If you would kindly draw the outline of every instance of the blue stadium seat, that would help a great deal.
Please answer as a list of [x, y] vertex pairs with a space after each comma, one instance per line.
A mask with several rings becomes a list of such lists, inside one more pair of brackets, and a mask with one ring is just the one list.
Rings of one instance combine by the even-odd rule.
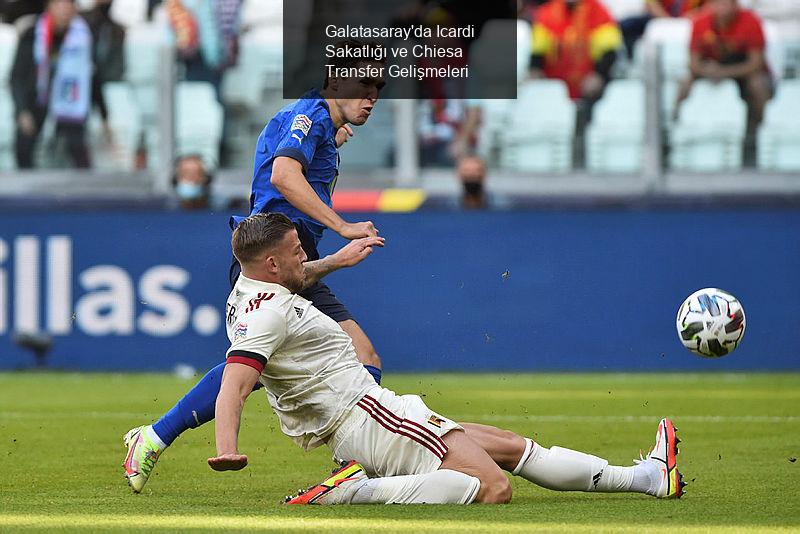
[[800, 79], [782, 80], [778, 85], [775, 96], [768, 104], [765, 112], [765, 116], [758, 133], [757, 156], [758, 167], [763, 170], [795, 172], [800, 171]]
[[534, 80], [520, 85], [517, 99], [510, 108], [499, 143], [500, 151], [500, 163], [503, 168], [521, 171], [538, 172], [566, 172], [572, 168], [572, 146], [575, 130], [575, 105], [568, 95], [566, 86], [561, 80]]
[[616, 80], [609, 83], [602, 98], [594, 107], [592, 121], [587, 129], [586, 142], [587, 168], [593, 172], [609, 172], [633, 173], [641, 169], [645, 130], [645, 88], [642, 80]]
[[683, 103], [679, 111], [678, 121], [672, 126], [670, 160], [671, 168], [679, 170], [705, 172], [714, 172], [740, 169], [742, 164], [742, 145], [745, 135], [747, 116], [746, 104], [740, 97], [738, 88], [734, 81], [726, 80], [716, 84], [703, 80], [699, 80], [693, 83], [690, 95]]

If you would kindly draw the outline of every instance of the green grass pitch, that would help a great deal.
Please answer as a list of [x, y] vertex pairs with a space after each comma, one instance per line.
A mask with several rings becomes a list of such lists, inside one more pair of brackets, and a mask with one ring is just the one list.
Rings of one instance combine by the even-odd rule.
[[327, 448], [305, 454], [282, 435], [262, 393], [255, 394], [246, 404], [240, 448], [251, 457], [249, 467], [238, 473], [215, 473], [205, 465], [213, 451], [213, 424], [188, 432], [164, 454], [142, 495], [132, 495], [122, 477], [122, 436], [130, 427], [154, 420], [193, 384], [168, 375], [56, 374], [0, 373], [0, 532], [31, 531], [198, 531], [431, 532], [631, 532], [800, 530], [800, 438], [800, 374], [598, 374], [386, 375], [385, 385], [401, 393], [421, 393], [429, 406], [452, 418], [494, 424], [532, 437], [546, 446], [557, 444], [601, 455], [614, 463], [627, 465], [653, 442], [657, 422], [661, 416], [672, 416], [683, 440], [679, 464], [690, 484], [683, 500], [665, 502], [641, 495], [550, 492], [515, 477], [511, 505], [422, 506], [286, 507], [279, 504], [285, 494], [320, 480], [332, 466]]

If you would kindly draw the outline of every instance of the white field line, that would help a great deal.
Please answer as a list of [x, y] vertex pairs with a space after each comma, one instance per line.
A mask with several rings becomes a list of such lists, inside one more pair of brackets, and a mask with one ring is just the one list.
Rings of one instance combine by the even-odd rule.
[[[633, 415], [610, 415], [606, 416], [578, 415], [530, 415], [476, 414], [444, 414], [452, 419], [458, 421], [534, 422], [555, 423], [563, 422], [588, 423], [649, 423], [658, 422], [661, 416]], [[0, 419], [76, 418], [113, 419], [150, 419], [160, 415], [156, 413], [128, 412], [104, 412], [94, 411], [90, 412], [18, 411], [0, 411]], [[701, 423], [756, 423], [775, 424], [796, 423], [800, 422], [800, 416], [743, 415], [739, 416], [697, 415], [666, 414], [676, 422]]]
[[[56, 528], [75, 530], [81, 532], [102, 530], [134, 531], [171, 530], [225, 530], [294, 532], [301, 531], [319, 532], [335, 530], [345, 532], [361, 531], [378, 532], [485, 532], [490, 531], [527, 533], [531, 532], [600, 533], [608, 532], [663, 533], [664, 527], [639, 524], [610, 523], [602, 524], [566, 523], [540, 523], [505, 521], [493, 522], [489, 525], [473, 520], [430, 519], [346, 518], [278, 517], [269, 515], [244, 517], [165, 515], [141, 515], [130, 517], [123, 515], [99, 514], [95, 515], [83, 514], [0, 514], [0, 531], [4, 528], [18, 529], [25, 528], [51, 529]], [[760, 532], [790, 532], [792, 527], [700, 525], [676, 525], [670, 525], [669, 532], [705, 532], [724, 533], [751, 532], [756, 528]]]
[[[609, 423], [647, 423], [658, 422], [660, 416], [628, 415], [596, 416], [562, 415], [524, 415], [464, 414], [453, 419], [460, 421], [469, 421], [476, 420], [514, 422], [546, 422]], [[778, 416], [756, 415], [734, 416], [691, 415], [669, 414], [678, 427], [678, 422], [703, 423], [793, 423], [800, 422], [800, 416]]]

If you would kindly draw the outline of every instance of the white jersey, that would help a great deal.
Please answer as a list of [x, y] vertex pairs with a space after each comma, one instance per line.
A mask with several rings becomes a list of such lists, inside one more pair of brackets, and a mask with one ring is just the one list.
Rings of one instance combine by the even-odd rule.
[[276, 284], [253, 280], [240, 275], [227, 301], [227, 331], [231, 346], [227, 353], [228, 362], [244, 363], [261, 370], [260, 382], [265, 386], [270, 404], [278, 416], [282, 431], [306, 450], [319, 446], [364, 395], [378, 386], [357, 358], [351, 339], [338, 323], [315, 308], [311, 302]]

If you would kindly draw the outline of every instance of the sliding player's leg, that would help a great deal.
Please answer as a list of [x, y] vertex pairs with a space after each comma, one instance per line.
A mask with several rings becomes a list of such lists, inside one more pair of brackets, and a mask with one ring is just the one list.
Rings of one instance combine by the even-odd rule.
[[480, 479], [460, 472], [443, 468], [429, 473], [369, 478], [361, 464], [354, 461], [345, 462], [324, 481], [295, 496], [286, 498], [286, 503], [296, 505], [379, 504], [469, 504], [475, 500], [481, 486]]
[[467, 435], [490, 455], [501, 468], [543, 487], [561, 491], [634, 492], [645, 493], [659, 497], [681, 497], [684, 484], [677, 468], [677, 436], [670, 420], [664, 419], [659, 423], [655, 446], [646, 458], [629, 467], [613, 466], [603, 459], [596, 456], [556, 446], [548, 448], [508, 431], [485, 425], [469, 423], [461, 423]]
[[323, 482], [296, 496], [287, 498], [287, 504], [467, 504], [472, 502], [489, 503], [508, 503], [511, 498], [511, 486], [506, 476], [488, 454], [461, 430], [456, 429], [449, 432], [442, 438], [448, 449], [438, 470], [427, 473], [369, 478], [361, 465], [355, 461], [346, 462]]
[[295, 497], [286, 499], [289, 504], [443, 503], [466, 504], [473, 502], [504, 503], [511, 499], [511, 488], [507, 477], [487, 453], [469, 438], [458, 424], [428, 409], [419, 397], [414, 395], [398, 396], [388, 389], [375, 390], [362, 398], [326, 442], [336, 458], [350, 459], [328, 479]]

